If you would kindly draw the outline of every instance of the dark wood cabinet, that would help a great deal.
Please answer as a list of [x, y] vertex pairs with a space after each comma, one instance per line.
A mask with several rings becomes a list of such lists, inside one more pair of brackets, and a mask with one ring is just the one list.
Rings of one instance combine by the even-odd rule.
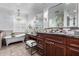
[[43, 38], [37, 37], [37, 41], [38, 45], [37, 43], [38, 52], [40, 55], [44, 55], [44, 43]]
[[40, 55], [49, 56], [79, 56], [79, 38], [76, 38], [72, 36], [62, 35], [58, 34], [54, 34], [42, 33], [38, 33], [38, 34], [39, 35], [35, 36], [31, 35], [33, 36], [29, 35], [30, 38], [36, 40], [38, 44], [37, 46], [38, 48], [38, 52]]
[[65, 56], [66, 54], [66, 46], [62, 44], [58, 43], [55, 43], [55, 55], [58, 56]]
[[48, 56], [55, 56], [55, 49], [54, 42], [50, 41], [47, 41], [46, 39], [45, 44], [45, 55]]
[[67, 53], [66, 51], [67, 56], [79, 56], [79, 49], [77, 48], [71, 47], [67, 47]]
[[74, 39], [76, 38], [72, 38], [71, 40], [70, 38], [69, 44], [67, 46], [67, 53], [66, 51], [67, 56], [79, 56], [79, 39], [78, 38]]

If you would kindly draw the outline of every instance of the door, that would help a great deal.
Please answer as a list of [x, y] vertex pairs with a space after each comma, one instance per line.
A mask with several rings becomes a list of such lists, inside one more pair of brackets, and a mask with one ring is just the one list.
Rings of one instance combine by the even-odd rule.
[[58, 56], [65, 56], [66, 54], [66, 46], [64, 44], [56, 43], [55, 44], [55, 55]]
[[55, 49], [54, 42], [46, 40], [45, 43], [45, 55], [48, 56], [55, 56]]
[[67, 47], [67, 56], [79, 56], [79, 38], [74, 39], [76, 38], [72, 38], [69, 42], [68, 46]]
[[67, 47], [67, 56], [79, 56], [79, 49], [74, 47]]

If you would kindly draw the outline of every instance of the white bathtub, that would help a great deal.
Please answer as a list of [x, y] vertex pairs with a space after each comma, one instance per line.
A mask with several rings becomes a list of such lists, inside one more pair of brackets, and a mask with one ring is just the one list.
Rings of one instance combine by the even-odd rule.
[[4, 37], [6, 41], [6, 43], [7, 47], [10, 43], [12, 43], [20, 41], [24, 42], [24, 40], [25, 34], [17, 34], [19, 35], [15, 35], [15, 37], [9, 36]]

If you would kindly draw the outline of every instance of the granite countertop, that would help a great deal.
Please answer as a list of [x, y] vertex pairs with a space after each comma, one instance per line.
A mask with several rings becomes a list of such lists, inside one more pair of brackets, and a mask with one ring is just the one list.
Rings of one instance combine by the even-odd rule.
[[30, 33], [26, 33], [29, 35], [37, 36], [37, 34], [36, 33], [32, 34]]
[[58, 33], [44, 33], [46, 34], [50, 34], [61, 35], [70, 37], [79, 38], [79, 35], [70, 34]]

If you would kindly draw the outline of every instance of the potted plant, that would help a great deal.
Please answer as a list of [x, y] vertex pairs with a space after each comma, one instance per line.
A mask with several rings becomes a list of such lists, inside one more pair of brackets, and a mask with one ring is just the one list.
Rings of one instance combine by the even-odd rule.
[[11, 35], [13, 37], [15, 37], [15, 33], [12, 32]]

